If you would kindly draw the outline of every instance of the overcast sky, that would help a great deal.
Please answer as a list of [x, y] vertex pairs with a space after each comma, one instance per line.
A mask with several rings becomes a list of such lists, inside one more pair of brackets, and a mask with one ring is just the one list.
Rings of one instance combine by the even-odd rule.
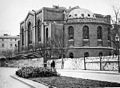
[[113, 13], [114, 15], [112, 7], [113, 5], [116, 6], [120, 6], [120, 0], [0, 0], [0, 35], [7, 33], [11, 35], [18, 35], [20, 32], [20, 22], [24, 20], [29, 10], [30, 12], [32, 9], [37, 10], [41, 9], [43, 7], [52, 7], [53, 5], [57, 5], [62, 6], [68, 8], [69, 8], [69, 6], [73, 7], [75, 6], [79, 6], [79, 7], [87, 9], [93, 12], [93, 13], [97, 13], [105, 15], [110, 15], [114, 16]]

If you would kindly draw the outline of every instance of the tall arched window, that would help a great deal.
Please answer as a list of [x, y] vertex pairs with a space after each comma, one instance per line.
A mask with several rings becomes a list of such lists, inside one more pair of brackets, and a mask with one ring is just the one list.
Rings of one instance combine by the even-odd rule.
[[68, 29], [68, 39], [74, 39], [74, 29], [71, 25]]
[[21, 31], [22, 39], [22, 45], [24, 45], [24, 31], [23, 27]]
[[108, 28], [108, 40], [112, 39], [110, 37], [111, 31], [110, 33], [110, 28]]
[[84, 55], [84, 57], [89, 57], [89, 53], [87, 52], [85, 52]]
[[102, 28], [103, 27], [99, 26], [97, 28], [97, 39], [102, 39]]
[[69, 58], [74, 58], [74, 55], [71, 51], [69, 54]]
[[112, 55], [110, 51], [109, 54], [110, 57]]
[[99, 52], [99, 56], [103, 56], [103, 53], [101, 52]]
[[17, 47], [17, 44], [15, 44], [15, 47]]
[[83, 29], [83, 39], [89, 39], [89, 27], [88, 26], [84, 26]]
[[28, 26], [28, 44], [32, 43], [32, 32], [31, 27], [31, 23], [29, 21]]
[[48, 41], [48, 28], [46, 28], [46, 41]]
[[38, 41], [41, 41], [41, 29], [40, 20], [38, 20], [38, 26], [37, 27], [38, 31], [37, 29], [38, 33]]

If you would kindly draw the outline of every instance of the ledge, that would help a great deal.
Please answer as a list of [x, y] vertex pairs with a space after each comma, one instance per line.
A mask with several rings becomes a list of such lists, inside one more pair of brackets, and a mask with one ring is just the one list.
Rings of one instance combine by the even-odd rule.
[[11, 77], [29, 86], [32, 88], [57, 88], [55, 87], [52, 86], [52, 87], [49, 85], [45, 83], [41, 82], [40, 83], [36, 82], [33, 81], [28, 79], [22, 78], [19, 77], [15, 75], [11, 75]]
[[[89, 46], [83, 46], [83, 47], [75, 47], [73, 46], [72, 48], [74, 48], [74, 49], [110, 49], [113, 50], [113, 48], [112, 47], [89, 47]], [[71, 47], [70, 47], [71, 48]]]

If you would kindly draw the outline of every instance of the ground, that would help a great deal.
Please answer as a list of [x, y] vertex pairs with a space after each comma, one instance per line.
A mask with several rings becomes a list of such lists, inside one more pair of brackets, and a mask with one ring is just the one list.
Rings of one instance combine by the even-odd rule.
[[29, 79], [40, 83], [42, 83], [40, 82], [46, 83], [50, 85], [55, 86], [58, 88], [79, 88], [80, 86], [80, 88], [95, 87], [120, 87], [120, 84], [116, 83], [107, 82], [103, 81], [99, 81], [84, 79], [79, 78], [75, 78], [69, 77], [61, 76], [59, 77], [43, 77], [31, 78]]
[[17, 69], [15, 68], [4, 68], [0, 67], [0, 88], [30, 88], [30, 86], [26, 85], [19, 81], [12, 78], [11, 77], [10, 75], [13, 75]]

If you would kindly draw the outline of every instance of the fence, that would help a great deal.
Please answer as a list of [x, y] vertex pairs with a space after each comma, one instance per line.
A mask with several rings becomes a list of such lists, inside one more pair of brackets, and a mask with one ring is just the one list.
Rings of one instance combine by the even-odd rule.
[[101, 57], [90, 57], [85, 59], [86, 69], [97, 70], [102, 70], [107, 71], [105, 70], [114, 71], [118, 70], [118, 59], [117, 58], [119, 57], [115, 56], [116, 57], [110, 56], [103, 56]]
[[[64, 69], [83, 69], [96, 70], [100, 70], [109, 71], [107, 70], [112, 71], [117, 71], [118, 69], [118, 59], [117, 58], [119, 57], [115, 56], [114, 57], [112, 56], [104, 56], [100, 57], [92, 57], [80, 58], [76, 58], [70, 59], [72, 58], [65, 58], [63, 59], [64, 65]], [[61, 69], [62, 65], [62, 59], [57, 59], [55, 60], [56, 66], [57, 69]], [[51, 61], [53, 60], [48, 60], [47, 63], [47, 64], [50, 68]]]

